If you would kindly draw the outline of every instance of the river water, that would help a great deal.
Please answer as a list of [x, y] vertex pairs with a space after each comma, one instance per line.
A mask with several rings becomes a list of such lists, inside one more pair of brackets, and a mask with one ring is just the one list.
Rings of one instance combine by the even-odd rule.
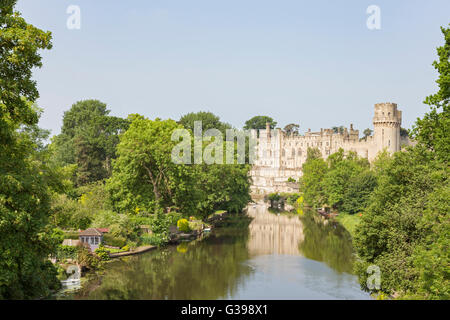
[[306, 212], [303, 216], [272, 213], [263, 205], [248, 207], [247, 217], [241, 215], [226, 219], [223, 225], [217, 228], [207, 237], [191, 242], [156, 250], [136, 256], [126, 257], [108, 264], [103, 275], [96, 276], [78, 291], [61, 297], [72, 299], [371, 299], [368, 294], [360, 290], [356, 275], [352, 275], [353, 249], [350, 234], [338, 224], [322, 220], [313, 212]]

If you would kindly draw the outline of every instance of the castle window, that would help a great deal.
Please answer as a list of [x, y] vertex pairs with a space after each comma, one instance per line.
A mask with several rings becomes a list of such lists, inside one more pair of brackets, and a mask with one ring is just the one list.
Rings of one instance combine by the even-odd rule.
[[388, 146], [390, 146], [390, 140], [388, 140]]

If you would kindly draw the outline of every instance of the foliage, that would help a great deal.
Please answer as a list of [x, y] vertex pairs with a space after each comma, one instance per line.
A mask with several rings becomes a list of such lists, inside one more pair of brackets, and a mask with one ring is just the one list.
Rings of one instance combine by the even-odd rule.
[[337, 133], [341, 134], [344, 133], [345, 129], [345, 127], [341, 125], [342, 126], [334, 126], [332, 127], [333, 133]]
[[219, 117], [210, 112], [200, 111], [202, 112], [190, 113], [185, 115], [180, 118], [179, 123], [185, 128], [194, 133], [194, 121], [202, 121], [202, 128], [203, 132], [209, 129], [216, 129], [222, 132], [224, 136], [226, 133], [226, 129], [230, 129], [232, 128], [230, 124], [221, 122]]
[[266, 123], [269, 123], [270, 127], [270, 129], [274, 129], [276, 127], [277, 123], [274, 119], [268, 116], [255, 116], [245, 122], [244, 129], [248, 130], [253, 129], [266, 129]]
[[284, 208], [285, 204], [286, 203], [292, 206], [295, 206], [301, 194], [297, 193], [284, 193], [274, 192], [276, 193], [271, 193], [265, 196], [265, 201], [270, 201], [270, 205], [272, 208], [279, 207]]
[[304, 192], [305, 202], [315, 208], [327, 205], [331, 206], [336, 210], [353, 214], [364, 210], [372, 192], [377, 183], [376, 174], [370, 168], [368, 160], [358, 157], [356, 153], [352, 152], [344, 153], [343, 149], [329, 156], [325, 162], [320, 156], [319, 158], [320, 150], [309, 148], [307, 159], [303, 166], [303, 175], [300, 181], [300, 188]]
[[47, 223], [50, 212], [50, 181], [41, 162], [35, 161], [39, 147], [37, 143], [39, 138], [21, 129], [25, 126], [37, 126], [39, 114], [33, 104], [39, 96], [35, 82], [32, 78], [32, 69], [42, 67], [40, 49], [51, 49], [51, 33], [43, 31], [27, 23], [13, 8], [16, 1], [7, 0], [0, 3], [0, 161], [0, 299], [14, 299], [37, 298], [47, 296], [51, 290], [59, 288], [60, 284], [57, 280], [57, 271], [48, 259], [49, 254], [54, 253], [56, 249], [55, 243], [51, 237], [52, 227]]
[[439, 72], [439, 92], [426, 98], [425, 102], [431, 106], [431, 111], [417, 121], [412, 131], [418, 145], [395, 154], [390, 158], [382, 154], [374, 164], [378, 182], [356, 232], [355, 243], [360, 259], [355, 266], [363, 289], [374, 292], [366, 286], [367, 275], [366, 270], [369, 265], [376, 265], [380, 267], [382, 277], [380, 294], [396, 294], [401, 298], [424, 299], [450, 299], [449, 251], [450, 241], [450, 222], [448, 218], [450, 192], [448, 159], [449, 155], [449, 124], [450, 70], [449, 66], [450, 42], [450, 29], [441, 28], [445, 38], [445, 45], [437, 49], [440, 61], [436, 61], [432, 64]]
[[373, 131], [369, 128], [365, 129], [363, 132], [364, 136], [363, 138], [367, 140], [367, 137], [371, 136]]
[[56, 258], [59, 259], [68, 259], [68, 258], [72, 259], [76, 259], [77, 257], [77, 247], [73, 246], [59, 245], [57, 250], [56, 253]]
[[167, 244], [168, 239], [162, 234], [144, 234], [140, 236], [140, 241], [142, 245], [150, 245], [157, 246], [159, 247], [164, 245]]
[[182, 231], [183, 232], [187, 232], [191, 231], [190, 226], [189, 228], [189, 223], [187, 219], [181, 219], [177, 221], [177, 226], [178, 230]]
[[301, 127], [297, 124], [292, 123], [287, 125], [284, 128], [285, 133], [288, 135], [298, 135], [299, 127]]
[[[438, 252], [448, 246], [448, 237], [439, 245], [430, 245], [434, 241], [438, 242], [442, 234], [448, 234], [448, 224], [443, 223], [450, 208], [447, 201], [442, 201], [442, 197], [448, 190], [448, 168], [433, 159], [432, 152], [417, 147], [406, 152], [396, 153], [380, 176], [378, 186], [374, 191], [367, 209], [364, 213], [355, 236], [355, 242], [360, 260], [356, 265], [362, 287], [367, 290], [365, 283], [367, 276], [366, 269], [368, 265], [379, 265], [383, 276], [381, 291], [391, 295], [395, 292], [402, 294], [416, 294], [421, 290], [420, 285], [426, 286], [428, 282], [424, 280], [431, 274], [439, 278], [440, 286], [439, 292], [444, 296], [448, 293], [448, 279], [442, 282], [440, 278], [445, 277], [445, 271], [439, 274], [439, 268], [433, 271], [420, 262], [426, 261], [427, 250], [436, 250], [434, 263], [443, 267], [448, 261], [448, 251]], [[431, 219], [432, 223], [426, 223], [425, 212]], [[429, 292], [422, 297], [434, 297]], [[442, 232], [436, 234], [433, 228]], [[423, 282], [419, 281], [422, 272]], [[435, 201], [438, 194], [440, 201]]]
[[65, 165], [76, 164], [75, 181], [78, 185], [83, 185], [105, 179], [111, 175], [111, 162], [115, 157], [116, 146], [119, 141], [119, 137], [120, 133], [128, 128], [129, 122], [128, 120], [110, 116], [105, 104], [97, 100], [85, 100], [75, 103], [69, 110], [64, 113], [63, 122], [61, 133], [53, 138], [53, 143], [54, 157], [55, 161], [61, 165]]
[[354, 237], [356, 231], [362, 216], [362, 214], [350, 214], [343, 212], [344, 213], [339, 213], [339, 214], [335, 219]]
[[98, 269], [102, 267], [102, 261], [96, 256], [91, 253], [89, 249], [88, 249], [84, 246], [80, 244], [77, 248], [77, 262], [80, 266], [80, 267], [94, 270]]
[[439, 61], [434, 61], [433, 66], [439, 73], [439, 77], [436, 82], [439, 87], [439, 91], [427, 97], [424, 102], [430, 106], [430, 112], [426, 113], [422, 119], [417, 119], [416, 123], [412, 131], [414, 139], [427, 148], [433, 151], [435, 156], [442, 161], [449, 162], [450, 156], [450, 67], [450, 27], [446, 28], [442, 27], [441, 29], [444, 36], [445, 42], [443, 46], [437, 48], [437, 52], [439, 57]]
[[111, 235], [113, 234], [103, 234], [103, 240], [105, 244], [110, 246], [117, 247], [122, 247], [126, 245], [127, 241], [125, 237]]
[[300, 191], [303, 193], [305, 201], [308, 205], [314, 207], [318, 207], [325, 203], [326, 199], [323, 183], [322, 182], [324, 178], [328, 168], [327, 164], [321, 157], [317, 157], [317, 153], [313, 148], [308, 148], [307, 158], [305, 162], [302, 167], [303, 175], [300, 180]]
[[98, 248], [95, 251], [95, 253], [101, 261], [106, 261], [110, 260], [109, 250], [107, 250], [101, 243]]
[[182, 127], [172, 120], [153, 120], [137, 118], [131, 123], [130, 127], [121, 137], [117, 149], [118, 158], [113, 163], [113, 173], [107, 184], [114, 207], [121, 212], [131, 211], [138, 207], [148, 212], [152, 212], [157, 209], [167, 207], [172, 204], [172, 196], [177, 189], [176, 179], [181, 173], [182, 165], [178, 166], [172, 162], [171, 153], [175, 143], [171, 139], [172, 131]]
[[57, 226], [68, 229], [72, 228], [79, 229], [85, 229], [89, 227], [108, 227], [117, 221], [118, 215], [110, 210], [110, 206], [108, 201], [109, 195], [105, 190], [103, 183], [97, 182], [72, 190], [77, 199], [73, 199], [65, 194], [54, 194], [52, 199], [53, 223]]

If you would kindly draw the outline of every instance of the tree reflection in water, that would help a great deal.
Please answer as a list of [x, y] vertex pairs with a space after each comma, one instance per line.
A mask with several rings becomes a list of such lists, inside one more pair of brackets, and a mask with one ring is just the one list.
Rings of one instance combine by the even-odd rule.
[[252, 271], [250, 267], [242, 263], [248, 259], [247, 240], [249, 218], [241, 217], [233, 223], [233, 227], [229, 227], [218, 229], [207, 238], [182, 245], [181, 250], [177, 250], [177, 247], [172, 246], [149, 253], [131, 257], [125, 260], [112, 262], [107, 267], [107, 272], [102, 277], [90, 282], [88, 286], [78, 293], [74, 298], [87, 299], [219, 299], [231, 296], [236, 289], [240, 278], [248, 276]]
[[[336, 273], [352, 273], [353, 251], [350, 234], [338, 224], [322, 220], [315, 212], [307, 211], [301, 216], [270, 213], [265, 206], [254, 206], [248, 208], [248, 217], [238, 215], [225, 220], [221, 227], [216, 229], [206, 238], [177, 246], [171, 246], [137, 256], [133, 256], [109, 263], [103, 275], [97, 276], [74, 295], [65, 298], [86, 299], [222, 299], [237, 296], [244, 296], [258, 293], [250, 291], [253, 285], [257, 288], [268, 282], [257, 275], [253, 268], [260, 268], [258, 272], [263, 272], [265, 267], [275, 272], [280, 266], [271, 264], [275, 261], [293, 262], [288, 256], [298, 256], [297, 263], [304, 268], [290, 270], [292, 277], [299, 285], [292, 284], [291, 290], [298, 290], [295, 296], [310, 295], [314, 291], [305, 291], [306, 286], [311, 280], [315, 289], [319, 288], [324, 297], [337, 296], [359, 296], [359, 291], [351, 286], [357, 286], [357, 281], [347, 275], [337, 276]], [[332, 269], [321, 269], [323, 274], [314, 273], [315, 267], [311, 260], [321, 261]], [[339, 286], [321, 286], [324, 278]], [[274, 293], [284, 289], [274, 282], [272, 289]], [[253, 260], [265, 255], [265, 260]], [[257, 264], [261, 262], [265, 263], [262, 267]], [[306, 273], [299, 277], [302, 272]]]

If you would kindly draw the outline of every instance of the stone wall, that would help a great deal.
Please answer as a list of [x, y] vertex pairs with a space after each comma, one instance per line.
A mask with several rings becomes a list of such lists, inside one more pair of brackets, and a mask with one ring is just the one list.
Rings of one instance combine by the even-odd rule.
[[[309, 129], [304, 135], [288, 135], [280, 129], [271, 130], [267, 123], [265, 130], [260, 130], [257, 140], [256, 159], [251, 171], [251, 176], [253, 180], [252, 193], [256, 195], [261, 195], [276, 192], [296, 192], [292, 184], [287, 183], [289, 177], [298, 181], [302, 174], [302, 166], [306, 159], [308, 147], [318, 148], [325, 159], [330, 155], [336, 152], [341, 148], [345, 151], [354, 151], [361, 157], [367, 158], [369, 161], [373, 161], [379, 152], [385, 149], [391, 152], [399, 151], [402, 146], [411, 145], [409, 138], [400, 138], [400, 130], [402, 114], [395, 103], [380, 103], [375, 105], [373, 123], [374, 127], [373, 135], [363, 139], [359, 138], [359, 130], [355, 130], [352, 124], [342, 132], [335, 133], [332, 129], [322, 129], [318, 132], [313, 132]], [[251, 133], [256, 137], [256, 132]]]

